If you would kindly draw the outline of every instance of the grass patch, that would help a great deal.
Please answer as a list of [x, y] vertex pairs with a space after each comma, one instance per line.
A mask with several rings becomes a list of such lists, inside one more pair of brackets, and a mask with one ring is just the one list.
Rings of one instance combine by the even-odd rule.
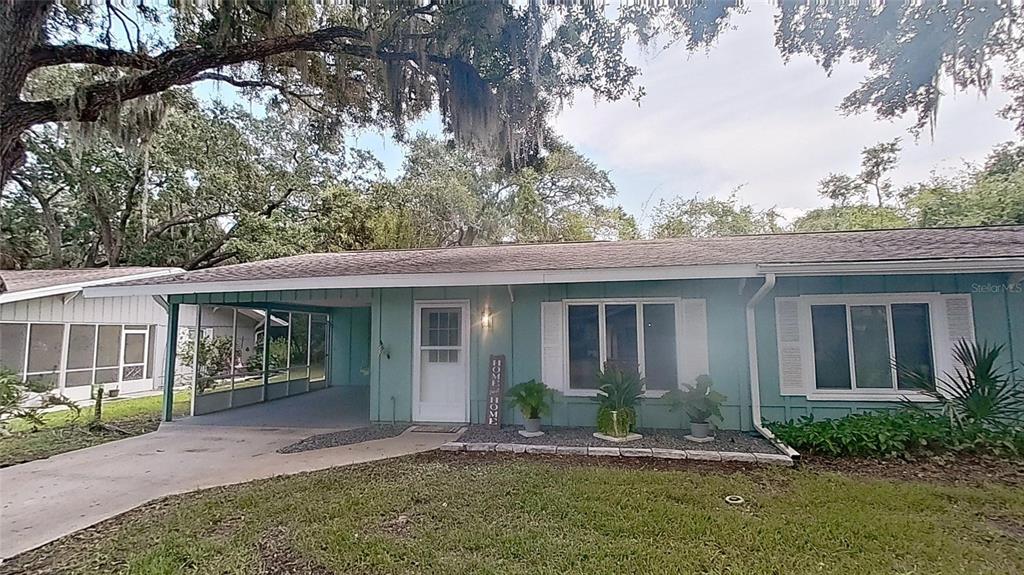
[[[90, 430], [89, 426], [94, 420], [92, 407], [83, 409], [76, 419], [72, 411], [66, 410], [43, 414], [44, 425], [36, 429], [31, 422], [20, 419], [14, 419], [4, 423], [11, 436], [0, 436], [0, 467], [26, 462], [123, 438], [125, 434], [115, 432]], [[106, 399], [103, 405], [103, 421], [124, 430], [129, 436], [152, 432], [158, 427], [162, 410], [162, 394], [140, 398]], [[179, 415], [188, 414], [190, 403], [190, 392], [177, 392], [174, 399], [174, 413]]]
[[[274, 479], [168, 498], [26, 554], [0, 566], [0, 573], [121, 573], [137, 575], [180, 573], [645, 573], [1024, 573], [1024, 544], [1011, 526], [1024, 524], [1024, 490], [993, 483], [972, 487], [851, 477], [835, 473], [773, 468], [741, 472], [615, 468], [531, 459], [486, 459], [427, 455]], [[748, 503], [732, 507], [722, 500], [728, 494], [742, 495]]]

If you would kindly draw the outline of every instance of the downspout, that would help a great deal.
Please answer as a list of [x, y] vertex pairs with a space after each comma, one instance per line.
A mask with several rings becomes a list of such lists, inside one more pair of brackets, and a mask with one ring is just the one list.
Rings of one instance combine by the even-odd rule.
[[781, 442], [771, 431], [762, 425], [761, 399], [759, 385], [758, 351], [757, 346], [755, 308], [774, 288], [776, 283], [776, 274], [768, 272], [765, 276], [765, 281], [746, 304], [746, 319], [751, 401], [753, 425], [756, 431], [787, 455], [791, 457], [795, 462], [799, 460], [800, 455], [797, 451]]

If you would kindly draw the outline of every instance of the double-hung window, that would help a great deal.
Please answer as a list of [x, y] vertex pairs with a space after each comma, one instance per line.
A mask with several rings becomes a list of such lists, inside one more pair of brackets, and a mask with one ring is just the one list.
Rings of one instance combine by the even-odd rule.
[[568, 391], [586, 392], [597, 389], [597, 376], [605, 366], [636, 373], [645, 379], [648, 392], [659, 392], [677, 388], [679, 383], [679, 326], [677, 303], [673, 300], [647, 300], [582, 301], [566, 303], [566, 350]]
[[871, 393], [914, 389], [903, 370], [912, 371], [931, 380], [935, 377], [935, 359], [930, 302], [891, 302], [880, 301], [860, 303], [823, 303], [810, 305], [814, 384], [815, 390], [829, 392], [856, 390]]

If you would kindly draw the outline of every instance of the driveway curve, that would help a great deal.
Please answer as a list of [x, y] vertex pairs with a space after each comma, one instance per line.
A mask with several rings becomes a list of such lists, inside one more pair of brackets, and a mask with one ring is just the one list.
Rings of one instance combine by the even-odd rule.
[[314, 434], [333, 431], [337, 429], [316, 429], [191, 425], [171, 423], [162, 425], [158, 431], [7, 468], [0, 470], [0, 557], [8, 558], [124, 512], [156, 498], [200, 489], [371, 461], [431, 450], [455, 438], [457, 434], [405, 432], [399, 436], [350, 445], [292, 454], [277, 454], [277, 449]]

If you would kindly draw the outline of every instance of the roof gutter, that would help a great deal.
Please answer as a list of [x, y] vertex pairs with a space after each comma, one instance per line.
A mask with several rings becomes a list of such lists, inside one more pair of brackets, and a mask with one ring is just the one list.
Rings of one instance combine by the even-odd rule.
[[755, 292], [746, 305], [746, 319], [751, 401], [753, 425], [756, 431], [773, 444], [781, 451], [792, 458], [794, 462], [798, 462], [800, 457], [798, 452], [781, 441], [768, 429], [762, 425], [761, 398], [759, 386], [759, 375], [755, 317], [755, 307], [774, 289], [776, 282], [776, 275], [770, 272], [765, 274], [765, 280], [761, 287]]
[[908, 260], [845, 262], [757, 264], [758, 273], [764, 274], [812, 276], [823, 275], [855, 275], [945, 273], [1000, 272], [1024, 271], [1024, 258], [1014, 257], [1001, 257], [997, 258], [959, 258], [928, 260]]
[[245, 291], [266, 291], [312, 289], [349, 289], [403, 287], [427, 287], [488, 286], [600, 282], [755, 277], [758, 269], [752, 264], [725, 264], [721, 265], [658, 266], [623, 268], [589, 268], [570, 270], [503, 271], [499, 272], [451, 272], [368, 274], [337, 276], [209, 281], [122, 285], [110, 285], [87, 288], [84, 294], [86, 298], [126, 295], [167, 295]]

